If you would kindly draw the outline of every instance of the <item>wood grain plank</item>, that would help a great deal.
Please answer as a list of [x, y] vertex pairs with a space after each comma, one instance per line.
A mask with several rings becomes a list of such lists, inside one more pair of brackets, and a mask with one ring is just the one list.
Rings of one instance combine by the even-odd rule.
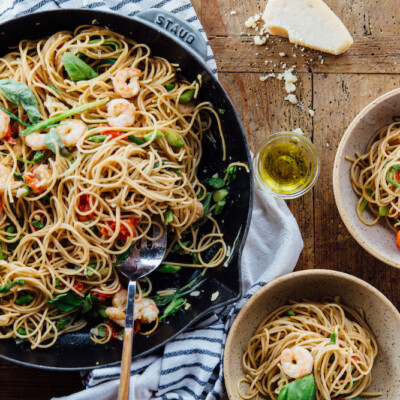
[[400, 278], [400, 270], [388, 266], [368, 254], [351, 236], [342, 222], [335, 204], [332, 186], [332, 171], [335, 154], [341, 138], [345, 130], [355, 116], [363, 107], [382, 94], [400, 85], [400, 75], [314, 74], [314, 105], [315, 110], [314, 127], [314, 142], [321, 158], [321, 173], [315, 188], [315, 267], [340, 270], [362, 278], [376, 287], [392, 300], [396, 306], [400, 306], [399, 298], [395, 289], [395, 284], [399, 284]]
[[[266, 137], [272, 133], [288, 130], [292, 130], [300, 127], [308, 138], [312, 139], [313, 123], [312, 119], [306, 110], [312, 106], [312, 83], [311, 74], [300, 74], [301, 84], [298, 88], [297, 92], [299, 100], [302, 106], [295, 106], [284, 100], [286, 94], [283, 82], [276, 79], [269, 79], [264, 82], [260, 81], [261, 74], [230, 74], [222, 73], [218, 76], [229, 93], [246, 131], [250, 149], [254, 152]], [[314, 268], [313, 199], [313, 191], [302, 197], [288, 202], [289, 207], [296, 218], [302, 232], [305, 246], [299, 261], [299, 269]]]
[[[314, 50], [297, 48], [285, 38], [270, 37], [265, 45], [255, 46], [253, 36], [240, 36], [230, 37], [210, 36], [209, 40], [215, 54], [219, 71], [228, 72], [249, 72], [270, 73], [284, 70], [283, 63], [287, 66], [296, 65], [297, 72], [350, 73], [400, 73], [400, 36], [366, 37], [356, 37], [354, 43], [347, 52], [338, 56], [322, 53]], [[284, 57], [280, 57], [279, 53], [285, 53]]]

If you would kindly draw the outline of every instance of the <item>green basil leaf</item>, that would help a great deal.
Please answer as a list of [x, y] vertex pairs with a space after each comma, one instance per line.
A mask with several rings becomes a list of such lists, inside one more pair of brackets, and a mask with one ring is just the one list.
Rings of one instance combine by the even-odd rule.
[[53, 85], [48, 85], [48, 89], [49, 88], [55, 92], [55, 93], [60, 94], [61, 94], [60, 90], [58, 89]]
[[57, 146], [58, 147], [60, 155], [64, 157], [68, 157], [68, 153], [61, 139], [61, 138], [54, 129], [50, 129], [50, 131], [45, 135], [44, 142], [44, 143], [48, 149], [49, 148], [52, 152], [56, 154], [57, 150]]
[[35, 298], [32, 295], [28, 294], [22, 296], [17, 298], [16, 303], [16, 304], [21, 305], [28, 303], [29, 303]]
[[227, 172], [226, 183], [226, 185], [229, 185], [235, 178], [236, 180], [237, 174], [237, 166], [233, 165], [235, 166], [230, 167]]
[[65, 52], [62, 56], [62, 60], [66, 70], [68, 74], [72, 81], [78, 81], [91, 79], [97, 77], [98, 75], [91, 67], [74, 54], [70, 52]]
[[0, 286], [0, 293], [3, 293], [9, 291], [13, 286], [17, 284], [22, 285], [26, 284], [24, 280], [17, 280], [19, 281], [14, 281], [7, 284], [3, 286]]
[[225, 182], [224, 179], [220, 178], [208, 178], [204, 180], [204, 182], [205, 184], [213, 188], [214, 189], [220, 189], [224, 187], [225, 186]]
[[173, 221], [173, 214], [172, 210], [167, 210], [164, 214], [164, 224], [167, 225]]
[[94, 309], [96, 310], [100, 304], [100, 303], [99, 299], [95, 296], [91, 294], [90, 294], [86, 296], [82, 304], [82, 314], [85, 314]]
[[298, 380], [292, 382], [282, 387], [282, 388], [278, 396], [277, 400], [314, 400], [316, 396], [316, 388], [314, 378], [312, 374], [304, 377]]
[[48, 301], [47, 303], [56, 308], [63, 311], [69, 311], [73, 310], [78, 307], [83, 303], [84, 299], [81, 297], [73, 293], [64, 293]]
[[116, 261], [114, 264], [114, 266], [118, 266], [124, 262], [132, 253], [133, 251], [134, 245], [131, 245], [126, 251], [118, 256]]
[[22, 82], [16, 81], [9, 79], [2, 79], [0, 82], [0, 89], [4, 96], [11, 102], [18, 105], [22, 105], [22, 106], [27, 113], [30, 121], [34, 124], [38, 122], [40, 118], [40, 114], [37, 101], [32, 91], [29, 86]]
[[42, 150], [40, 150], [36, 152], [33, 158], [33, 162], [36, 164], [41, 164], [39, 163], [43, 162], [45, 156], [45, 152]]

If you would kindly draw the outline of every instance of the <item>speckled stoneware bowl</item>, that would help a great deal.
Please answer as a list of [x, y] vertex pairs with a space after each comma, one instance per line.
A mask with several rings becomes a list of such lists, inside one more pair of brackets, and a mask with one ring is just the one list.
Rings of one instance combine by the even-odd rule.
[[[373, 226], [364, 225], [359, 219], [356, 212], [356, 208], [359, 198], [353, 190], [350, 177], [351, 163], [345, 159], [346, 155], [353, 158], [356, 152], [363, 154], [371, 137], [381, 128], [393, 122], [393, 116], [400, 115], [400, 89], [396, 89], [387, 93], [375, 100], [362, 110], [352, 122], [344, 134], [337, 151], [334, 164], [333, 175], [333, 186], [335, 199], [339, 212], [344, 223], [351, 234], [362, 247], [375, 257], [389, 265], [400, 268], [400, 252], [396, 245], [395, 233], [387, 226], [384, 220]], [[367, 207], [364, 214], [373, 218]]]
[[376, 337], [378, 344], [378, 354], [372, 372], [373, 381], [368, 391], [379, 391], [383, 393], [382, 400], [400, 399], [400, 347], [399, 343], [400, 323], [400, 314], [393, 305], [385, 296], [372, 286], [361, 280], [345, 273], [327, 270], [307, 270], [293, 273], [277, 279], [266, 285], [250, 298], [238, 315], [229, 333], [226, 345], [224, 359], [224, 373], [227, 392], [230, 400], [240, 400], [237, 390], [237, 383], [244, 375], [241, 361], [249, 340], [255, 332], [260, 322], [269, 314], [277, 308], [286, 304], [292, 299], [297, 301], [305, 299], [319, 301], [328, 296], [340, 296], [343, 303], [357, 310], [364, 310], [367, 322]]

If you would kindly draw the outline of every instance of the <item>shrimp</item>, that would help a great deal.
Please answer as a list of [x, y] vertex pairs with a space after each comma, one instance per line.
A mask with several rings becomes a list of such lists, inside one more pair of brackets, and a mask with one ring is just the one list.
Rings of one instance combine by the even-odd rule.
[[[64, 145], [68, 147], [71, 146], [75, 146], [83, 135], [84, 135], [87, 129], [86, 125], [83, 121], [76, 119], [72, 119], [63, 121], [56, 129], [56, 131], [59, 135]], [[32, 149], [36, 151], [47, 149], [47, 147], [45, 144], [44, 139], [46, 135], [38, 132], [35, 132], [25, 137], [25, 143]]]
[[139, 77], [141, 76], [141, 72], [139, 69], [131, 67], [120, 69], [112, 79], [114, 90], [117, 94], [124, 98], [128, 98], [135, 97], [139, 92], [140, 88], [139, 81]]
[[116, 126], [123, 127], [132, 126], [134, 122], [135, 118], [135, 107], [132, 103], [125, 99], [114, 99], [109, 102], [107, 106], [107, 110], [108, 116], [107, 120], [109, 125], [116, 127]]
[[4, 193], [6, 189], [6, 185], [8, 180], [11, 173], [11, 169], [3, 165], [0, 165], [0, 193]]
[[126, 308], [127, 298], [127, 290], [123, 289], [122, 289], [114, 295], [112, 299], [112, 305], [123, 310]]
[[6, 139], [11, 136], [11, 129], [10, 120], [10, 116], [4, 112], [5, 111], [0, 110], [0, 139]]
[[41, 164], [30, 171], [32, 172], [27, 172], [22, 175], [25, 181], [32, 189], [35, 194], [39, 194], [50, 186], [52, 179], [52, 172], [50, 168], [45, 164]]
[[68, 107], [53, 96], [47, 95], [44, 104], [48, 111], [50, 116], [61, 111], [65, 111], [68, 110]]
[[116, 323], [121, 327], [125, 327], [125, 320], [126, 316], [124, 311], [117, 307], [107, 307], [105, 311], [108, 318]]
[[280, 360], [283, 372], [290, 377], [297, 379], [311, 373], [313, 369], [313, 358], [310, 352], [306, 349], [302, 347], [297, 346], [291, 349], [285, 349], [282, 351]]
[[[125, 318], [126, 316], [125, 311], [127, 299], [127, 292], [124, 288], [114, 295], [112, 299], [112, 303], [113, 307], [106, 308], [106, 313], [108, 317], [113, 321], [119, 325], [123, 327], [125, 326]], [[134, 320], [140, 320], [144, 323], [149, 323], [155, 321], [157, 318], [159, 311], [154, 301], [146, 298], [141, 299], [136, 301], [135, 302]]]
[[186, 114], [191, 113], [194, 111], [195, 107], [195, 103], [192, 101], [186, 104], [178, 104], [178, 109], [182, 114]]
[[201, 219], [204, 215], [204, 207], [202, 203], [200, 201], [196, 200], [195, 201], [195, 207], [194, 211], [195, 215], [194, 222], [195, 222]]
[[155, 303], [152, 299], [144, 298], [142, 300], [141, 298], [142, 307], [141, 316], [140, 318], [142, 323], [150, 323], [156, 320], [159, 313], [159, 310]]
[[59, 134], [64, 145], [68, 147], [71, 146], [75, 146], [84, 135], [87, 130], [87, 126], [82, 120], [76, 119], [64, 120], [56, 130], [57, 133]]

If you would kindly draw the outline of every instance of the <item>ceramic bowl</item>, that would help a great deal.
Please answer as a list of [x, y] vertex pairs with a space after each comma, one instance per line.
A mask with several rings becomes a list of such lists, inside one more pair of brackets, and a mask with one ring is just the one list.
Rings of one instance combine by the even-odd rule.
[[400, 399], [400, 393], [400, 346], [398, 345], [400, 328], [400, 314], [390, 301], [381, 293], [371, 285], [359, 279], [345, 273], [327, 270], [309, 270], [292, 273], [277, 279], [268, 284], [253, 295], [240, 312], [234, 322], [229, 333], [226, 345], [224, 359], [224, 375], [227, 392], [230, 400], [241, 400], [237, 392], [237, 383], [244, 375], [241, 361], [249, 340], [254, 334], [259, 324], [266, 316], [279, 307], [285, 305], [291, 300], [299, 301], [305, 299], [319, 301], [328, 296], [340, 296], [342, 303], [352, 307], [356, 310], [362, 309], [365, 313], [365, 317], [377, 340], [378, 346], [378, 354], [372, 372], [372, 382], [368, 391], [379, 391], [383, 393], [382, 399]]
[[[333, 172], [333, 186], [335, 199], [339, 212], [344, 223], [351, 234], [360, 245], [371, 254], [385, 263], [400, 269], [400, 252], [396, 245], [395, 233], [386, 225], [384, 220], [373, 226], [364, 225], [359, 219], [356, 212], [356, 208], [359, 198], [353, 190], [350, 177], [351, 163], [345, 159], [346, 155], [353, 158], [356, 152], [364, 154], [368, 143], [372, 136], [381, 128], [393, 122], [393, 116], [400, 115], [400, 88], [387, 93], [375, 100], [362, 110], [352, 122], [342, 138], [336, 154]], [[366, 207], [365, 215], [370, 214], [372, 220], [372, 215]]]

